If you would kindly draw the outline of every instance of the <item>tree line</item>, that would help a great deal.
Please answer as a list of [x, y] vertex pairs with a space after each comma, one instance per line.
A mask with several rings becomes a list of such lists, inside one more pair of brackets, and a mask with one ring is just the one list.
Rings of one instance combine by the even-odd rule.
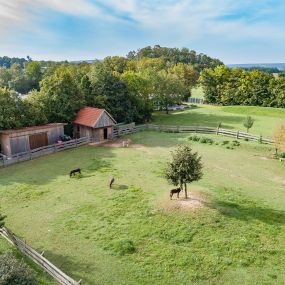
[[276, 77], [272, 74], [256, 70], [250, 71], [238, 68], [231, 69], [225, 66], [219, 66], [213, 69], [206, 69], [202, 71], [199, 81], [203, 88], [205, 94], [205, 98], [208, 103], [227, 105], [246, 105], [285, 108], [285, 78], [281, 77]]
[[[181, 102], [189, 97], [193, 87], [197, 85], [200, 70], [219, 63], [213, 58], [213, 62], [192, 64], [185, 61], [185, 55], [189, 56], [192, 52], [178, 49], [169, 49], [168, 57], [161, 56], [149, 57], [145, 56], [121, 57], [117, 56], [107, 57], [103, 60], [92, 63], [64, 63], [27, 61], [23, 67], [17, 63], [12, 64], [10, 68], [0, 68], [0, 129], [6, 129], [55, 122], [64, 122], [71, 123], [79, 109], [84, 106], [90, 106], [104, 108], [113, 115], [118, 122], [148, 122], [151, 118], [152, 112], [156, 109], [163, 109], [167, 111], [169, 105]], [[140, 49], [136, 54], [142, 54]]]

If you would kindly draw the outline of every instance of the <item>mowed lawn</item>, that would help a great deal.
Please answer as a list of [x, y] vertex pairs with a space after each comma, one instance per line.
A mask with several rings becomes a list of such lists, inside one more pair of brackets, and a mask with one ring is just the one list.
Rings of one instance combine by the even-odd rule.
[[[45, 251], [45, 256], [74, 278], [83, 280], [83, 284], [268, 284], [285, 284], [285, 164], [270, 158], [274, 151], [269, 146], [241, 141], [241, 145], [229, 150], [222, 143], [226, 138], [215, 136], [207, 136], [214, 139], [217, 144], [210, 145], [187, 141], [188, 134], [172, 134], [145, 131], [129, 136], [133, 143], [133, 147], [125, 148], [116, 148], [87, 146], [62, 152], [19, 164], [0, 170], [0, 188], [1, 212], [7, 215], [7, 226], [38, 250]], [[169, 190], [172, 186], [167, 183], [162, 174], [166, 163], [170, 158], [170, 153], [179, 143], [191, 143], [192, 147], [201, 154], [204, 167], [204, 178], [190, 186], [190, 200], [169, 200]], [[82, 177], [69, 179], [68, 171], [78, 166], [82, 168]], [[115, 177], [114, 189], [110, 190], [107, 185], [111, 176]]]
[[274, 131], [277, 126], [281, 124], [285, 124], [285, 109], [249, 106], [222, 106], [202, 105], [198, 104], [195, 108], [184, 111], [175, 111], [168, 114], [164, 112], [155, 112], [152, 123], [158, 124], [202, 126], [217, 127], [222, 122], [222, 128], [232, 129], [246, 132], [246, 129], [243, 125], [244, 118], [249, 115], [253, 117], [255, 121], [253, 126], [249, 132], [254, 134], [272, 137]]

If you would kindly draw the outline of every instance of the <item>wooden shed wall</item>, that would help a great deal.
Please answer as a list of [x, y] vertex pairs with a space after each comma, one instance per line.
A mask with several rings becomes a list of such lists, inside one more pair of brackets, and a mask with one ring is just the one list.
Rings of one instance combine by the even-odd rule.
[[29, 137], [38, 134], [47, 134], [48, 142], [47, 140], [47, 145], [53, 144], [57, 142], [58, 141], [60, 136], [64, 134], [64, 127], [62, 126], [57, 126], [52, 128], [46, 129], [48, 128], [19, 132], [15, 132], [7, 135], [2, 133], [1, 138], [2, 152], [6, 155], [11, 155], [16, 154], [22, 152], [26, 152], [30, 150], [30, 142]]
[[109, 115], [105, 112], [103, 112], [103, 113], [100, 117], [98, 121], [96, 123], [94, 127], [95, 128], [100, 128], [104, 127], [113, 126], [115, 125], [115, 123]]

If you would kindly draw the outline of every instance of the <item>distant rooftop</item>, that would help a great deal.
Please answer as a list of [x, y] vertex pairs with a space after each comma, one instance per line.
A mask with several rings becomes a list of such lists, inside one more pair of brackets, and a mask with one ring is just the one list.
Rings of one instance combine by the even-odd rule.
[[34, 126], [22, 128], [11, 129], [5, 130], [0, 131], [0, 134], [7, 134], [18, 133], [30, 131], [45, 129], [48, 129], [57, 127], [66, 125], [66, 123], [51, 123], [49, 124], [42, 125], [36, 126]]

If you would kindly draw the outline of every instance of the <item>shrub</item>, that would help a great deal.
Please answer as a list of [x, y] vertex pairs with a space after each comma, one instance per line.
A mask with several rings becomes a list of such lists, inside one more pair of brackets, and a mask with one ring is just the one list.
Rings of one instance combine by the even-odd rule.
[[32, 270], [26, 266], [23, 261], [19, 261], [10, 253], [7, 253], [0, 255], [0, 285], [9, 285], [13, 284], [22, 285], [37, 285], [38, 283], [34, 274]]
[[232, 146], [236, 146], [234, 147], [239, 146], [240, 146], [240, 142], [236, 140], [233, 140], [232, 142]]
[[193, 139], [193, 141], [198, 141], [196, 142], [200, 141], [200, 137], [196, 136], [194, 136]]
[[221, 141], [223, 142], [220, 144], [225, 145], [229, 144], [229, 141], [227, 140], [223, 140], [225, 141]]
[[280, 159], [281, 158], [285, 158], [285, 152], [283, 152], [279, 154]]
[[116, 241], [115, 241], [112, 246], [113, 251], [117, 254], [121, 256], [128, 254], [134, 253], [136, 249], [135, 248], [133, 241], [125, 239], [120, 240]]
[[249, 139], [247, 138], [244, 139], [245, 141], [249, 141]]

